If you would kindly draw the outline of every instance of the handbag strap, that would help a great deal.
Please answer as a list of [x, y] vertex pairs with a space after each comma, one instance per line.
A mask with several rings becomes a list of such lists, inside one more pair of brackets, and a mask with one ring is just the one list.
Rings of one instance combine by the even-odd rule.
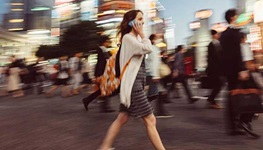
[[253, 88], [249, 89], [238, 89], [232, 90], [230, 91], [230, 95], [235, 96], [233, 95], [246, 94], [244, 95], [249, 94], [256, 94], [260, 95], [261, 93], [262, 92], [258, 89], [254, 89]]
[[131, 61], [132, 58], [129, 59], [129, 60], [125, 65], [121, 73], [119, 79], [120, 77], [120, 81], [122, 78], [124, 73], [128, 66]]

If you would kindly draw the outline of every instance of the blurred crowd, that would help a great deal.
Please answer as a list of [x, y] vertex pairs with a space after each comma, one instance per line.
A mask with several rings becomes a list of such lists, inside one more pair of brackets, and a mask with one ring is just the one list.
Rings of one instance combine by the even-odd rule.
[[[68, 96], [79, 93], [80, 89], [86, 85], [92, 83], [89, 77], [89, 73], [91, 68], [86, 58], [82, 58], [81, 53], [78, 53], [67, 61], [68, 57], [66, 56], [61, 56], [56, 64], [48, 63], [44, 59], [43, 57], [38, 58], [36, 62], [30, 64], [26, 63], [24, 59], [19, 59], [14, 56], [10, 56], [10, 62], [7, 66], [2, 66], [0, 70], [0, 74], [1, 96], [10, 94], [14, 97], [20, 97], [25, 95], [26, 93], [31, 94], [35, 93], [39, 94], [46, 93], [48, 92], [43, 89], [48, 86], [53, 85], [57, 88], [57, 85], [62, 85], [64, 91], [64, 88], [68, 88], [69, 90], [67, 94], [62, 96]], [[53, 94], [55, 88], [52, 88], [52, 91], [50, 91], [49, 95]], [[78, 80], [75, 79], [78, 78]]]

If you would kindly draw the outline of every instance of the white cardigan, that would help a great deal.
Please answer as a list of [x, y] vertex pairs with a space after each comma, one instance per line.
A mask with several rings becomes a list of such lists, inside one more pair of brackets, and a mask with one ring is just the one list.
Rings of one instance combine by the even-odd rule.
[[123, 37], [122, 41], [120, 57], [120, 70], [123, 70], [123, 68], [130, 58], [132, 58], [131, 61], [123, 75], [121, 82], [120, 95], [120, 100], [121, 104], [122, 104], [128, 108], [130, 107], [131, 101], [131, 94], [132, 88], [139, 70], [143, 59], [144, 58], [144, 54], [149, 54], [152, 50], [152, 45], [149, 39], [145, 38], [140, 41], [138, 38], [131, 34], [127, 34]]

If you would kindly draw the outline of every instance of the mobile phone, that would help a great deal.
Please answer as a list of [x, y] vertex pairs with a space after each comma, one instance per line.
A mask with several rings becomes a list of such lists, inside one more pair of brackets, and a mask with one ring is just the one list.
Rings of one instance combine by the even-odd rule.
[[131, 21], [127, 24], [131, 27], [133, 27], [134, 22], [135, 24], [135, 19]]

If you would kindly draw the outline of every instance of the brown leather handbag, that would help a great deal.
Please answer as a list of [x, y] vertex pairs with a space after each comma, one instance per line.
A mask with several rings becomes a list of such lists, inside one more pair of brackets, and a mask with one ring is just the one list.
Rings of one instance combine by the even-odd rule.
[[230, 99], [233, 107], [233, 111], [236, 113], [240, 114], [249, 113], [262, 113], [263, 111], [261, 95], [261, 90], [252, 85], [254, 84], [252, 80], [248, 80], [250, 81], [243, 81], [239, 84], [238, 88], [231, 91], [230, 92]]

